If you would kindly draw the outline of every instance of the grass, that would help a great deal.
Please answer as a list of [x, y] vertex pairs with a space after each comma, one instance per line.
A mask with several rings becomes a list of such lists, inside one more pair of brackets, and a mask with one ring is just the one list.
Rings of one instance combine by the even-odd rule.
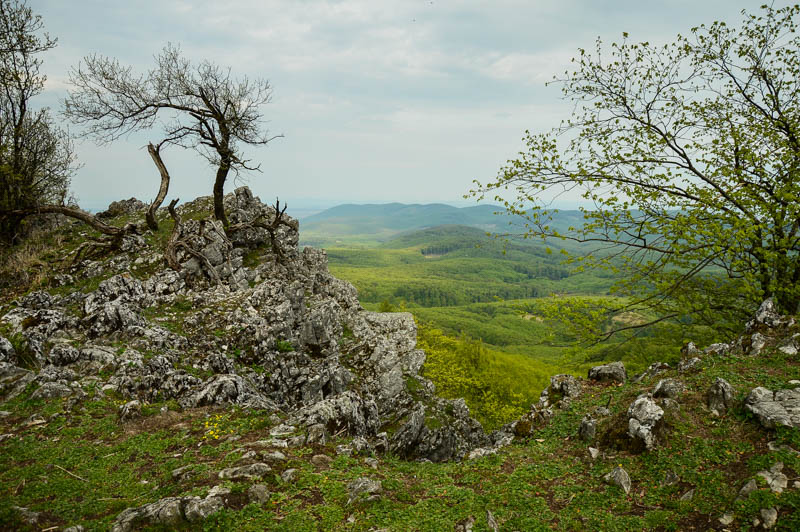
[[[797, 374], [800, 364], [794, 357], [771, 351], [760, 356], [705, 360], [699, 373], [678, 375], [671, 372], [638, 384], [586, 386], [584, 395], [525, 440], [518, 441], [495, 455], [471, 461], [441, 464], [409, 462], [390, 456], [378, 456], [378, 469], [372, 469], [361, 456], [335, 455], [335, 446], [347, 441], [337, 438], [325, 446], [303, 446], [286, 450], [287, 462], [273, 464], [274, 473], [263, 479], [272, 494], [264, 504], [246, 502], [247, 483], [224, 481], [239, 496], [238, 503], [201, 523], [204, 530], [418, 530], [428, 531], [449, 530], [473, 517], [476, 531], [488, 530], [487, 509], [503, 530], [685, 530], [714, 528], [721, 513], [733, 513], [735, 529], [747, 529], [762, 507], [779, 507], [778, 530], [796, 530], [800, 525], [800, 490], [790, 489], [779, 495], [763, 487], [745, 500], [737, 501], [738, 489], [758, 472], [782, 460], [787, 477], [798, 478], [800, 459], [794, 452], [768, 450], [768, 440], [800, 447], [798, 429], [763, 430], [740, 407], [721, 418], [711, 418], [704, 406], [704, 392], [717, 375], [735, 384], [741, 398], [750, 387], [762, 384], [762, 373], [770, 374], [777, 388]], [[24, 530], [26, 526], [11, 506], [21, 506], [44, 513], [38, 527], [82, 525], [88, 530], [107, 530], [120, 511], [168, 496], [205, 494], [217, 481], [215, 472], [235, 464], [251, 442], [266, 438], [271, 424], [265, 413], [226, 408], [177, 409], [176, 404], [151, 404], [140, 420], [120, 424], [115, 413], [119, 403], [109, 399], [87, 400], [68, 413], [60, 400], [31, 401], [28, 392], [5, 406], [12, 414], [0, 420], [0, 432], [14, 435], [0, 444], [0, 527]], [[575, 432], [584, 412], [610, 402], [612, 416], [601, 423], [601, 435], [640, 393], [651, 390], [660, 377], [678, 377], [688, 386], [677, 411], [668, 412], [666, 438], [654, 452], [638, 455], [606, 445], [602, 458], [592, 461]], [[379, 501], [348, 503], [347, 483], [361, 476], [380, 480], [383, 492]], [[603, 476], [619, 464], [632, 476], [633, 488], [629, 495], [603, 481]], [[171, 478], [171, 470], [193, 464], [191, 475], [177, 482]], [[312, 465], [309, 458], [318, 453], [334, 457], [329, 467]], [[289, 467], [299, 471], [295, 482], [281, 481], [280, 473]], [[34, 413], [48, 422], [28, 427], [25, 422]], [[692, 488], [695, 496], [688, 502], [679, 499]], [[679, 476], [676, 483], [664, 482], [670, 472]]]

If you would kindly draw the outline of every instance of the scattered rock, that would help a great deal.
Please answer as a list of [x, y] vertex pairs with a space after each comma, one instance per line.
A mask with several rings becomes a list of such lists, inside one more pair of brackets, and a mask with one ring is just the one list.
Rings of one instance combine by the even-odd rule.
[[128, 508], [118, 515], [112, 527], [112, 532], [127, 532], [147, 526], [154, 526], [171, 527], [180, 526], [187, 522], [194, 522], [201, 521], [224, 507], [221, 498], [208, 496], [204, 500], [197, 497], [169, 497], [135, 508]]
[[576, 398], [580, 396], [582, 392], [582, 387], [580, 381], [572, 375], [564, 374], [558, 374], [560, 375], [555, 375], [550, 378], [550, 387], [551, 393], [556, 393], [560, 394], [564, 397], [572, 398]]
[[726, 526], [730, 525], [734, 522], [734, 518], [733, 514], [729, 513], [724, 514], [718, 518], [718, 521], [721, 525]]
[[140, 400], [134, 400], [126, 403], [120, 406], [118, 412], [120, 420], [124, 422], [136, 418], [141, 417], [141, 408], [142, 406]]
[[630, 492], [631, 486], [631, 481], [627, 472], [622, 467], [618, 466], [603, 477], [606, 483], [620, 487], [627, 495]]
[[268, 501], [271, 495], [267, 485], [263, 484], [255, 484], [250, 486], [248, 490], [248, 497], [251, 502], [262, 503]]
[[678, 367], [678, 371], [683, 373], [684, 372], [695, 370], [699, 368], [702, 362], [700, 358], [696, 357], [692, 357], [692, 358], [680, 361]]
[[656, 404], [648, 394], [637, 398], [630, 406], [627, 411], [628, 419], [628, 435], [632, 438], [641, 441], [647, 451], [654, 449], [657, 442], [656, 433], [662, 421], [665, 412]]
[[588, 378], [592, 380], [603, 382], [611, 381], [612, 382], [624, 383], [627, 379], [627, 373], [622, 362], [617, 361], [604, 365], [597, 366], [590, 369], [588, 373]]
[[382, 486], [380, 481], [364, 477], [360, 477], [348, 483], [347, 488], [349, 495], [348, 505], [360, 499], [366, 498], [366, 501], [370, 501], [377, 500], [382, 492]]
[[601, 453], [599, 449], [593, 447], [589, 447], [588, 450], [590, 456], [592, 460], [596, 460], [600, 455]]
[[282, 452], [275, 450], [273, 451], [267, 451], [261, 452], [261, 456], [265, 461], [270, 462], [284, 462], [288, 459]]
[[317, 454], [319, 455], [314, 455], [311, 459], [311, 464], [319, 468], [326, 468], [330, 466], [332, 460], [329, 456], [321, 454]]
[[297, 479], [298, 473], [297, 469], [291, 468], [286, 470], [281, 474], [281, 478], [285, 483], [290, 483]]
[[735, 390], [726, 380], [718, 377], [707, 392], [706, 396], [707, 404], [710, 410], [717, 413], [717, 415], [721, 415], [734, 406]]
[[494, 532], [498, 532], [499, 530], [499, 526], [494, 516], [491, 511], [487, 509], [487, 523], [490, 529]]
[[788, 478], [782, 472], [784, 465], [782, 462], [777, 462], [767, 471], [761, 471], [756, 474], [763, 478], [772, 492], [777, 493], [782, 493], [784, 489], [786, 489], [788, 485]]
[[757, 483], [755, 479], [750, 479], [739, 491], [737, 499], [740, 500], [746, 499], [750, 494], [758, 489]]
[[772, 507], [767, 509], [761, 509], [760, 513], [762, 521], [762, 526], [766, 529], [770, 529], [776, 525], [777, 521], [778, 513], [776, 508]]
[[682, 495], [679, 499], [681, 501], [691, 501], [693, 498], [695, 493], [695, 489], [690, 489]]
[[594, 440], [596, 436], [597, 430], [597, 425], [595, 420], [591, 416], [585, 415], [579, 427], [578, 434], [583, 441], [590, 442]]
[[657, 384], [652, 395], [656, 398], [664, 398], [677, 399], [685, 390], [685, 386], [680, 382], [674, 379], [662, 379]]
[[774, 392], [763, 387], [757, 387], [751, 391], [745, 401], [745, 409], [756, 415], [763, 427], [773, 429], [780, 425], [792, 427], [800, 427], [800, 389], [784, 389]]
[[272, 469], [265, 463], [256, 463], [253, 464], [223, 469], [218, 475], [219, 479], [238, 480], [250, 480], [263, 477]]

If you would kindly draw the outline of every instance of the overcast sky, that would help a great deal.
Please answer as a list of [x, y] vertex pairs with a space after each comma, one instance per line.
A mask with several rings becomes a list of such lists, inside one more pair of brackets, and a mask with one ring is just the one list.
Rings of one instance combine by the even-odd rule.
[[[68, 88], [66, 73], [86, 55], [96, 53], [111, 56], [143, 73], [152, 66], [153, 58], [167, 42], [178, 43], [190, 60], [210, 59], [237, 74], [268, 79], [274, 88], [272, 102], [263, 108], [270, 133], [285, 135], [262, 148], [246, 147], [246, 156], [261, 164], [263, 172], [248, 174], [246, 182], [264, 201], [278, 197], [299, 209], [348, 202], [460, 202], [474, 179], [487, 181], [521, 149], [524, 130], [543, 131], [555, 126], [571, 112], [558, 87], [544, 84], [569, 67], [569, 61], [579, 47], [591, 47], [598, 36], [605, 41], [619, 40], [623, 31], [633, 39], [663, 43], [705, 21], [724, 20], [738, 25], [742, 8], [755, 10], [762, 1], [718, 0], [530, 0], [526, 1], [362, 0], [353, 1], [183, 0], [29, 0], [29, 5], [42, 16], [47, 31], [58, 39], [58, 47], [44, 56], [48, 85], [39, 102], [58, 110]], [[100, 209], [112, 200], [134, 196], [149, 202], [156, 194], [159, 175], [143, 146], [160, 135], [157, 129], [100, 148], [89, 140], [76, 143], [82, 167], [72, 182], [82, 207]], [[169, 198], [189, 199], [211, 193], [214, 171], [195, 154], [171, 147], [162, 153], [173, 177]]]

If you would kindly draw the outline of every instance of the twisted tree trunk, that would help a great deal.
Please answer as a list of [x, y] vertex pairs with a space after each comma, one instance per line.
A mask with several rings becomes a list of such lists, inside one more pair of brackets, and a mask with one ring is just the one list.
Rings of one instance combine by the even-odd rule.
[[170, 177], [166, 167], [160, 156], [160, 145], [157, 147], [150, 143], [148, 145], [148, 151], [155, 164], [158, 169], [161, 176], [161, 181], [159, 190], [155, 199], [151, 204], [147, 212], [146, 219], [147, 226], [154, 231], [158, 231], [158, 224], [155, 215], [157, 210], [163, 202], [167, 194], [170, 181]]

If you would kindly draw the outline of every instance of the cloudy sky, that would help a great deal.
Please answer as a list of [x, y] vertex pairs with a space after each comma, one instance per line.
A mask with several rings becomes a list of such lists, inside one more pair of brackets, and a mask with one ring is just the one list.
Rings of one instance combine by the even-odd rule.
[[[245, 180], [262, 199], [272, 201], [277, 196], [299, 210], [347, 202], [461, 202], [473, 179], [490, 180], [502, 164], [521, 149], [523, 132], [551, 129], [571, 111], [557, 87], [544, 84], [569, 67], [569, 61], [579, 47], [591, 47], [598, 36], [605, 41], [619, 40], [623, 31], [633, 39], [664, 42], [696, 25], [718, 19], [738, 23], [742, 8], [755, 9], [763, 0], [576, 0], [462, 1], [428, 0], [283, 1], [255, 0], [199, 1], [189, 0], [29, 0], [29, 5], [42, 16], [47, 32], [59, 39], [58, 47], [44, 56], [48, 85], [39, 102], [58, 110], [68, 88], [67, 71], [89, 53], [111, 56], [143, 73], [166, 42], [178, 43], [191, 61], [207, 59], [232, 69], [233, 74], [268, 79], [274, 88], [272, 102], [263, 108], [270, 133], [284, 135], [263, 148], [246, 148], [246, 155], [262, 164], [263, 173], [251, 173]], [[73, 180], [73, 189], [84, 208], [101, 209], [113, 199], [134, 196], [149, 202], [157, 191], [158, 174], [144, 147], [148, 140], [158, 140], [158, 129], [99, 147], [90, 141], [77, 142], [77, 151], [83, 166]], [[195, 154], [171, 147], [162, 153], [173, 177], [169, 198], [210, 194], [214, 171]]]

